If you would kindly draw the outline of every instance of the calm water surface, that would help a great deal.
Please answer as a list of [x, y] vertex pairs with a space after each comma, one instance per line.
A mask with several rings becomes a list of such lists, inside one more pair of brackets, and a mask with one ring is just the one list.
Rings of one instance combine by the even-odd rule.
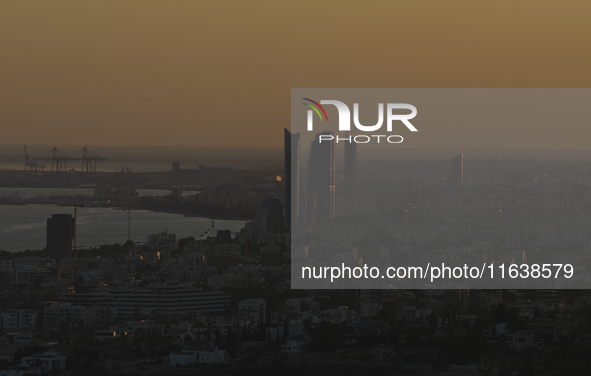
[[[74, 208], [51, 205], [33, 204], [29, 205], [0, 205], [0, 250], [12, 251], [35, 250], [43, 249], [46, 244], [46, 220], [53, 214], [74, 214]], [[182, 215], [156, 212], [144, 210], [131, 210], [131, 240], [138, 242], [145, 242], [148, 235], [167, 230], [177, 235], [177, 239], [192, 236], [199, 239], [206, 231], [210, 230], [209, 235], [215, 235], [217, 230], [230, 230], [234, 233], [239, 231], [244, 225], [246, 221], [240, 220], [214, 220], [215, 226], [212, 230], [212, 219], [197, 217], [186, 217]], [[122, 244], [127, 240], [128, 232], [128, 215], [127, 211], [111, 208], [78, 208], [77, 232], [77, 247], [86, 247], [117, 243]]]
[[[0, 187], [0, 197], [9, 196], [19, 196], [23, 198], [29, 198], [41, 196], [41, 197], [62, 196], [68, 196], [85, 195], [94, 196], [94, 188], [27, 188], [5, 187]], [[170, 191], [157, 189], [137, 189], [138, 194], [140, 197], [145, 196], [162, 196], [170, 194]], [[194, 194], [199, 192], [193, 191], [183, 191], [183, 196]]]

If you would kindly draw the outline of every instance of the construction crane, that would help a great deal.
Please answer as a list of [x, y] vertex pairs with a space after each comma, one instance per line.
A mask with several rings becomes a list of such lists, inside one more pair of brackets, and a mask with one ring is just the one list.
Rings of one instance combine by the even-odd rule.
[[28, 156], [26, 145], [24, 145], [25, 159], [25, 163], [24, 170], [27, 171], [33, 172], [35, 173], [42, 172], [45, 166], [44, 164], [42, 165], [37, 162], [35, 162]]
[[107, 159], [101, 158], [96, 155], [85, 147], [73, 155], [68, 159], [75, 161], [81, 161], [81, 172], [96, 172], [97, 161], [103, 161]]

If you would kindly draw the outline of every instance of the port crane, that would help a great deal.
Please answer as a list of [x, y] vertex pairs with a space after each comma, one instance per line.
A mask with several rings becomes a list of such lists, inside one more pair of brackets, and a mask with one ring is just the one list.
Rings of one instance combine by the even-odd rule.
[[36, 173], [42, 172], [45, 166], [45, 164], [41, 164], [32, 160], [28, 155], [26, 145], [24, 145], [25, 159], [25, 163], [24, 170]]
[[[48, 152], [37, 158], [32, 158], [28, 155], [25, 144], [25, 171], [42, 172], [48, 162], [50, 163], [49, 171], [56, 172], [63, 172], [67, 171], [67, 165], [69, 161], [73, 163], [80, 160], [81, 166], [81, 172], [96, 172], [97, 162], [107, 160], [98, 156], [85, 147], [71, 156], [67, 155], [56, 147], [55, 147]], [[37, 161], [43, 161], [43, 164]]]
[[54, 172], [66, 171], [67, 167], [67, 161], [70, 159], [67, 155], [55, 147], [54, 148], [40, 157], [34, 159], [37, 160], [46, 162], [51, 162], [50, 171]]
[[97, 161], [103, 161], [107, 158], [101, 158], [96, 155], [85, 147], [73, 155], [69, 159], [73, 161], [81, 161], [81, 172], [96, 172]]

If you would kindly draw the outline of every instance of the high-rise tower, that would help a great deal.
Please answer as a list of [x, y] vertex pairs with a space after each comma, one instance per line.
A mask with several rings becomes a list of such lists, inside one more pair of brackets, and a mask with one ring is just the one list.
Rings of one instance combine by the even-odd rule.
[[52, 214], [52, 217], [47, 219], [47, 243], [46, 243], [48, 255], [53, 258], [60, 259], [66, 257], [73, 257], [72, 246], [72, 241], [75, 235], [75, 218], [73, 218], [71, 214]]
[[296, 133], [292, 134], [286, 127], [284, 130], [284, 164], [285, 186], [285, 222], [288, 227], [291, 222], [292, 211], [293, 211], [294, 219], [299, 221], [300, 215], [300, 134]]
[[451, 170], [452, 180], [454, 184], [461, 186], [463, 185], [463, 156], [464, 155], [460, 154], [453, 158], [452, 157], [451, 164]]
[[326, 131], [316, 135], [309, 152], [307, 188], [306, 193], [308, 197], [315, 196], [315, 200], [307, 199], [307, 205], [314, 205], [314, 208], [307, 207], [307, 213], [315, 213], [314, 222], [323, 222], [335, 219], [335, 145], [334, 138], [331, 140], [321, 140], [319, 136], [324, 135], [329, 135], [334, 136], [334, 132]]
[[357, 144], [354, 142], [345, 143], [344, 158], [344, 166], [343, 189], [343, 193], [346, 198], [350, 198], [354, 197], [355, 191], [356, 171], [357, 161], [356, 148]]

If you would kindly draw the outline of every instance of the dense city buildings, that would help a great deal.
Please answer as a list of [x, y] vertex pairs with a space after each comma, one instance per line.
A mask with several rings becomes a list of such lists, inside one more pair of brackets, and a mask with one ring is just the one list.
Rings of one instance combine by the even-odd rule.
[[[587, 234], [591, 199], [587, 167], [571, 164], [484, 160], [473, 162], [462, 189], [449, 181], [448, 159], [430, 162], [393, 162], [375, 167], [380, 176], [369, 176], [367, 164], [355, 173], [355, 195], [349, 199], [335, 199], [333, 208], [340, 213], [336, 221], [317, 222], [321, 227], [307, 226], [308, 244], [285, 233], [281, 196], [287, 179], [277, 180], [277, 171], [240, 173], [233, 185], [180, 194], [178, 186], [172, 186], [168, 195], [138, 199], [162, 209], [209, 207], [216, 213], [248, 207], [244, 228], [234, 232], [223, 227], [224, 220], [207, 220], [207, 232], [197, 228], [191, 237], [179, 237], [162, 222], [162, 231], [148, 232], [128, 243], [79, 248], [77, 255], [45, 250], [0, 253], [0, 270], [2, 333], [0, 337], [0, 359], [4, 375], [15, 375], [72, 372], [83, 374], [167, 374], [210, 367], [227, 367], [229, 373], [247, 367], [263, 374], [288, 363], [295, 372], [308, 372], [306, 362], [312, 354], [346, 375], [381, 369], [388, 374], [402, 373], [431, 374], [460, 372], [477, 376], [487, 372], [557, 374], [567, 369], [572, 374], [582, 374], [589, 368], [584, 353], [590, 337], [591, 296], [587, 290], [571, 290], [567, 279], [562, 290], [510, 289], [418, 289], [408, 280], [397, 280], [392, 288], [353, 289], [349, 284], [333, 290], [292, 290], [290, 278], [291, 262], [347, 262], [388, 265], [414, 265], [424, 259], [439, 263], [465, 262], [521, 264], [534, 261], [548, 248], [571, 262], [587, 260], [591, 244]], [[310, 154], [329, 173], [340, 150], [315, 144]], [[376, 215], [380, 221], [376, 227], [359, 225], [359, 216], [349, 210], [353, 207], [380, 208]], [[312, 199], [317, 200], [317, 191], [330, 185], [331, 179], [313, 181]], [[336, 257], [326, 258], [328, 239], [336, 241]], [[120, 192], [121, 186], [110, 181], [112, 192]]]

